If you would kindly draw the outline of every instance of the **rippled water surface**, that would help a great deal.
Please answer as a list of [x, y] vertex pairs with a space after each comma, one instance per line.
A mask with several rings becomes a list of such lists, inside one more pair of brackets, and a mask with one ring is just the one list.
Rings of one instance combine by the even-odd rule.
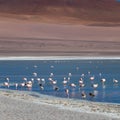
[[[92, 101], [103, 102], [105, 102], [120, 103], [120, 60], [28, 60], [14, 61], [10, 60], [8, 61], [6, 60], [2, 61], [1, 59], [0, 64], [0, 88], [10, 89], [14, 89], [27, 91], [33, 91], [44, 94], [60, 97], [66, 97], [78, 99], [85, 99]], [[79, 80], [82, 79], [85, 86], [84, 87], [80, 87], [80, 85]], [[99, 84], [97, 88], [95, 88], [91, 87], [95, 84]], [[26, 84], [27, 84], [30, 83], [33, 85], [31, 87], [27, 87]], [[101, 79], [105, 79], [106, 81], [102, 84]], [[65, 84], [63, 84], [63, 80], [65, 80], [68, 82]], [[66, 89], [70, 91], [69, 92], [68, 95], [65, 91]], [[84, 98], [82, 96], [83, 93], [87, 96]], [[5, 85], [5, 81], [6, 82], [10, 85], [9, 86]], [[21, 83], [25, 83], [25, 86], [21, 86]], [[118, 80], [118, 83], [115, 83], [114, 80]], [[88, 95], [92, 92], [93, 96]], [[76, 85], [73, 87], [70, 85], [72, 84]], [[95, 78], [93, 80], [89, 79], [91, 78]], [[18, 86], [15, 86], [17, 82]]]

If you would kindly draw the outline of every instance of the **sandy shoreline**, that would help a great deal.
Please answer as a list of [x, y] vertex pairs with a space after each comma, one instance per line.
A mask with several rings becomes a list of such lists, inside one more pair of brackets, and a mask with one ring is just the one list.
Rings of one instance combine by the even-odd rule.
[[22, 120], [38, 120], [36, 119], [45, 120], [57, 120], [55, 119], [62, 120], [73, 120], [73, 119], [77, 120], [81, 119], [82, 120], [87, 120], [87, 119], [91, 120], [95, 119], [100, 120], [118, 120], [120, 117], [120, 105], [118, 104], [113, 104], [95, 103], [86, 101], [82, 101], [69, 99], [63, 99], [54, 97], [50, 97], [48, 96], [35, 93], [34, 94], [29, 92], [17, 91], [4, 90], [0, 90], [0, 107], [1, 107], [0, 111], [1, 119], [4, 120], [8, 120], [6, 119], [13, 120], [17, 120], [15, 119]]

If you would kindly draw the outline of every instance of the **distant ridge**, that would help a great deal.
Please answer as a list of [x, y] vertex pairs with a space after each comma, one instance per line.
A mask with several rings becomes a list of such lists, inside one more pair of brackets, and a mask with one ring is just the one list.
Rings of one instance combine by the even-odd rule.
[[66, 17], [74, 19], [86, 21], [105, 22], [109, 22], [120, 23], [120, 2], [117, 2], [117, 0], [0, 0], [0, 14], [4, 14], [21, 15], [31, 15], [44, 16], [48, 16], [48, 19], [51, 15], [52, 16], [57, 19], [57, 18], [60, 19], [60, 17]]

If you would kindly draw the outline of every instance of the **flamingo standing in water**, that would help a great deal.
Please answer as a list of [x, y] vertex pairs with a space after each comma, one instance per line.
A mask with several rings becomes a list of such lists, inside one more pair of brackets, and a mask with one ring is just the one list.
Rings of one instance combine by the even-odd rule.
[[113, 79], [113, 83], [116, 84], [118, 84], [118, 80], [117, 79]]
[[21, 88], [22, 87], [26, 86], [25, 85], [24, 81], [23, 83], [20, 83]]
[[65, 85], [69, 82], [68, 81], [64, 76], [64, 80], [62, 81], [63, 85]]
[[68, 97], [69, 97], [69, 89], [65, 89], [65, 92]]
[[79, 79], [79, 84], [83, 84], [83, 82], [84, 82], [82, 78]]
[[81, 87], [79, 88], [82, 88], [86, 86], [84, 85], [86, 84], [82, 83], [78, 85]]
[[15, 83], [16, 90], [18, 87], [18, 83]]
[[34, 77], [37, 77], [37, 73], [35, 71], [33, 74]]
[[9, 88], [10, 85], [9, 82], [10, 79], [7, 77], [6, 80], [8, 81], [3, 83], [4, 86]]
[[76, 86], [76, 84], [72, 83], [71, 82], [70, 86], [75, 88]]
[[72, 73], [68, 73], [68, 76], [71, 77], [72, 75]]
[[95, 97], [95, 94], [91, 92], [88, 94], [92, 97]]
[[9, 82], [4, 82], [3, 86], [4, 84], [4, 86], [9, 88]]
[[32, 82], [29, 82], [24, 85], [28, 88], [32, 88]]
[[41, 90], [44, 90], [44, 88], [42, 83], [39, 84]]
[[55, 75], [52, 73], [50, 73], [50, 77], [53, 77]]
[[89, 80], [93, 81], [95, 77], [93, 76], [89, 78], [91, 79]]
[[105, 78], [102, 78], [101, 81], [103, 84], [107, 81], [106, 80]]
[[92, 86], [95, 90], [98, 86], [98, 84], [92, 84]]
[[10, 79], [9, 78], [8, 76], [6, 79], [8, 83]]
[[86, 97], [87, 97], [84, 91], [83, 93], [82, 91], [81, 95], [84, 100]]
[[60, 90], [59, 89], [59, 87], [55, 86], [52, 88], [56, 91]]

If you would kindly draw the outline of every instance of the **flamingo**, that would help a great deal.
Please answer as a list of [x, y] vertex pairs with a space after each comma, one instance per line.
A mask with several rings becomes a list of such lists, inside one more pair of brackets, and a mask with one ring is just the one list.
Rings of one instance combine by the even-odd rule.
[[118, 80], [117, 79], [113, 79], [113, 83], [117, 84], [118, 82]]
[[98, 84], [92, 84], [92, 86], [95, 90], [98, 86]]
[[41, 81], [44, 85], [45, 83], [45, 79], [43, 78], [41, 78]]
[[37, 68], [39, 66], [35, 65], [34, 64], [34, 68]]
[[44, 88], [41, 82], [39, 85], [41, 90], [44, 90]]
[[92, 98], [93, 97], [96, 95], [90, 92], [89, 94]]
[[16, 90], [18, 87], [18, 83], [15, 83]]
[[26, 86], [25, 85], [24, 81], [23, 83], [20, 83], [21, 88], [22, 87]]
[[84, 85], [86, 84], [82, 83], [78, 85], [82, 88], [86, 86]]
[[83, 80], [84, 79], [80, 78], [79, 83], [82, 84], [83, 84]]
[[71, 83], [70, 85], [71, 87], [75, 87], [77, 86], [73, 83]]
[[50, 81], [54, 80], [50, 77], [50, 78], [47, 79]]
[[32, 88], [32, 84], [31, 83], [27, 83], [26, 86], [26, 87], [31, 88]]
[[51, 84], [55, 85], [56, 83], [57, 85], [57, 81], [52, 79], [53, 78], [48, 79], [50, 80]]
[[93, 81], [94, 80], [94, 76], [93, 76], [89, 78], [91, 79], [89, 80]]
[[29, 81], [26, 83], [31, 84], [32, 84], [32, 81]]
[[57, 84], [57, 81], [53, 80], [52, 83], [53, 85]]
[[59, 87], [55, 86], [54, 89], [56, 91], [60, 90], [59, 89]]
[[25, 81], [27, 81], [27, 78], [25, 77], [22, 79]]
[[54, 68], [53, 64], [52, 66], [51, 64], [50, 68]]
[[90, 75], [90, 73], [92, 72], [88, 71], [88, 75]]
[[105, 83], [106, 81], [105, 77], [104, 79], [103, 77], [101, 80], [102, 83]]
[[69, 89], [65, 89], [65, 92], [69, 98]]
[[71, 77], [72, 75], [72, 73], [68, 73], [68, 76]]
[[8, 83], [10, 79], [9, 78], [8, 76], [6, 79]]
[[86, 74], [81, 74], [81, 77], [84, 77], [85, 75]]
[[34, 83], [34, 78], [31, 78], [32, 83]]
[[86, 97], [87, 97], [85, 93], [83, 92], [82, 91], [81, 95], [84, 100]]
[[63, 85], [66, 85], [68, 82], [64, 76], [64, 80], [62, 81]]
[[53, 77], [55, 75], [52, 73], [50, 73], [50, 77]]
[[39, 78], [37, 78], [37, 79], [37, 80], [39, 84], [41, 79]]
[[37, 73], [35, 71], [33, 74], [34, 77], [37, 77]]
[[9, 88], [9, 82], [4, 82], [3, 86], [4, 84], [4, 86]]

